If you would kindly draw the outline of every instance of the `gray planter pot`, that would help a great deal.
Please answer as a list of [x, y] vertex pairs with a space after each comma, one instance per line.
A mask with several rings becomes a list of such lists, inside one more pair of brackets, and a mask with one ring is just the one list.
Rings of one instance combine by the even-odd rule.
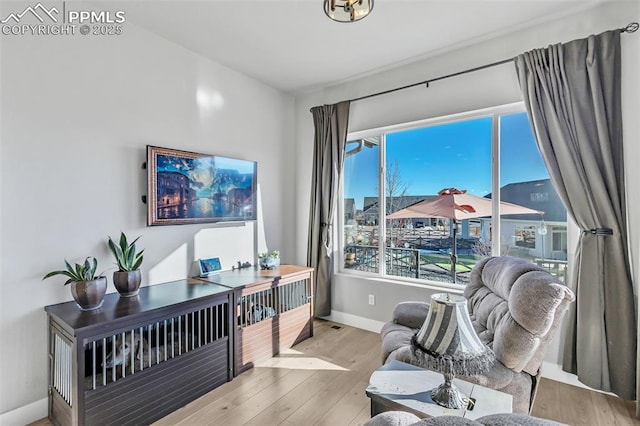
[[132, 297], [138, 294], [141, 282], [141, 270], [136, 270], [134, 271], [115, 271], [113, 274], [113, 282], [116, 289], [122, 297]]
[[264, 270], [267, 269], [269, 270], [274, 269], [280, 266], [280, 257], [266, 256], [264, 257], [259, 257], [259, 262], [260, 268]]
[[106, 277], [100, 277], [94, 280], [75, 282], [70, 283], [72, 296], [79, 308], [83, 311], [87, 311], [97, 309], [102, 306], [107, 287], [107, 281]]

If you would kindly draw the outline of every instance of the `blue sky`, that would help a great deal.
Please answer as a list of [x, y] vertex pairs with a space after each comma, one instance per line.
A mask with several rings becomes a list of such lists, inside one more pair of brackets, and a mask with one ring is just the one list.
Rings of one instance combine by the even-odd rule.
[[[407, 185], [407, 195], [434, 195], [443, 188], [453, 187], [464, 189], [473, 194], [483, 196], [491, 192], [491, 118], [480, 118], [471, 120], [397, 132], [387, 134], [387, 164], [398, 164], [401, 181]], [[521, 113], [502, 116], [500, 125], [501, 135], [501, 186], [511, 183], [542, 179], [549, 177], [536, 145], [526, 113]], [[377, 191], [378, 147], [364, 149], [360, 152], [345, 159], [345, 198], [355, 198], [357, 208], [362, 208], [363, 196], [375, 196]]]

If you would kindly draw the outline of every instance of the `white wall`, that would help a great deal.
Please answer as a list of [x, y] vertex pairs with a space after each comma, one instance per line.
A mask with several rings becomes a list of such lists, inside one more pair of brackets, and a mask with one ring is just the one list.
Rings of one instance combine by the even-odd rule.
[[[296, 98], [296, 138], [298, 142], [297, 233], [298, 261], [305, 260], [308, 219], [310, 170], [308, 166], [312, 162], [313, 126], [309, 108], [316, 105], [328, 104], [402, 86], [512, 57], [529, 50], [560, 42], [564, 42], [624, 26], [640, 19], [640, 5], [634, 1], [621, 1], [601, 4], [593, 9], [587, 10], [546, 23], [523, 28], [517, 33], [507, 34], [434, 57]], [[420, 87], [353, 103], [351, 110], [349, 130], [355, 131], [519, 101], [521, 97], [513, 64], [507, 64], [434, 83], [428, 88]], [[627, 183], [633, 256], [636, 266], [634, 275], [636, 286], [640, 279], [640, 200], [637, 196], [640, 191], [640, 170], [636, 164], [640, 156], [638, 137], [640, 133], [640, 123], [637, 119], [640, 108], [640, 96], [637, 78], [640, 73], [638, 54], [640, 50], [640, 34], [622, 34], [623, 62], [623, 101]], [[433, 291], [415, 286], [397, 285], [383, 281], [358, 278], [351, 275], [339, 274], [335, 276], [333, 291], [333, 307], [342, 316], [354, 315], [381, 322], [389, 320], [394, 304], [406, 300], [427, 300]], [[557, 347], [549, 351], [548, 360], [559, 360]], [[368, 294], [375, 294], [377, 303], [375, 307], [368, 305]]]
[[[293, 261], [293, 233], [284, 231], [293, 218], [293, 171], [282, 164], [293, 163], [294, 98], [186, 50], [127, 22], [123, 35], [110, 37], [88, 36], [3, 36], [1, 42], [1, 197], [0, 244], [2, 267], [0, 271], [0, 414], [35, 403], [35, 419], [46, 416], [46, 406], [41, 404], [47, 390], [46, 317], [43, 306], [71, 300], [69, 288], [62, 285], [62, 277], [40, 281], [45, 272], [62, 268], [64, 258], [76, 261], [92, 254], [98, 258], [101, 269], [112, 268], [113, 260], [106, 248], [107, 235], [117, 236], [121, 229], [131, 236], [143, 235], [139, 244], [146, 249], [143, 267], [143, 286], [193, 275], [192, 262], [195, 258], [220, 255], [226, 268], [238, 260], [253, 261], [253, 223], [234, 226], [196, 225], [146, 227], [146, 207], [139, 198], [146, 193], [146, 175], [140, 165], [146, 160], [146, 144], [257, 160], [266, 241], [270, 249], [280, 249], [285, 263]], [[195, 93], [200, 89], [216, 93], [213, 107], [199, 108]], [[115, 291], [110, 280], [108, 292]]]

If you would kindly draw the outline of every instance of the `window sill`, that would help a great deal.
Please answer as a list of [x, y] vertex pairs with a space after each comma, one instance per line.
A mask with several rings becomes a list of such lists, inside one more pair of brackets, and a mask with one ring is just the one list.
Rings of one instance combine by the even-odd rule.
[[462, 294], [466, 285], [459, 284], [447, 283], [436, 281], [421, 280], [401, 279], [391, 276], [381, 276], [375, 273], [351, 272], [343, 270], [338, 271], [333, 273], [334, 276], [338, 276], [344, 278], [353, 278], [362, 280], [395, 285], [399, 285], [416, 288], [425, 289], [441, 292], [445, 292], [455, 294]]

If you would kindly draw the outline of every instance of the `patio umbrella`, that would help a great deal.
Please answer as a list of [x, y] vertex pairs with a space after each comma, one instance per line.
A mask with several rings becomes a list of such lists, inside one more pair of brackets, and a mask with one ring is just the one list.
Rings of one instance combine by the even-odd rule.
[[[467, 191], [454, 188], [447, 188], [440, 191], [437, 197], [427, 199], [385, 216], [389, 219], [441, 217], [451, 219], [455, 221], [467, 219], [492, 216], [492, 199], [465, 193]], [[500, 215], [523, 214], [544, 214], [544, 212], [511, 203], [500, 202]], [[452, 237], [453, 244], [451, 258], [451, 273], [454, 284], [456, 281], [455, 269], [457, 259], [456, 236], [456, 227], [454, 222]]]

